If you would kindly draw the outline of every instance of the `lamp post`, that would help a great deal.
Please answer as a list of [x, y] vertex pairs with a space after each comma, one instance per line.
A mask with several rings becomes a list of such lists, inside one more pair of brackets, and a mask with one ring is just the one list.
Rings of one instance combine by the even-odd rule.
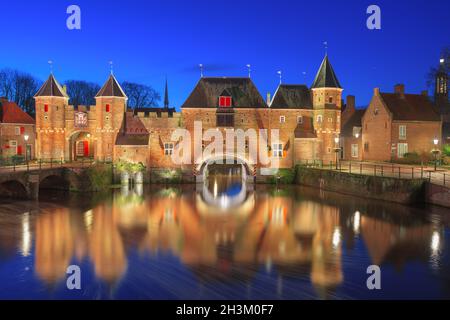
[[338, 170], [338, 153], [340, 152], [339, 141], [339, 136], [337, 136], [334, 138], [335, 146], [336, 162], [336, 170]]
[[435, 146], [433, 150], [432, 151], [432, 152], [434, 156], [434, 171], [437, 171], [437, 157], [439, 153], [438, 145], [439, 143], [439, 141], [436, 137], [433, 141], [434, 146]]
[[28, 162], [28, 145], [27, 143], [29, 139], [29, 135], [25, 134], [24, 136], [25, 146], [25, 160], [27, 164]]

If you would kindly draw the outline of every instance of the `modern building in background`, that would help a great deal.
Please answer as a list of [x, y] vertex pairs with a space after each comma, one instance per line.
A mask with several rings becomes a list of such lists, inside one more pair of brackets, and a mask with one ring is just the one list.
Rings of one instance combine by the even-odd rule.
[[35, 158], [35, 143], [36, 139], [35, 134], [35, 120], [20, 108], [16, 103], [9, 101], [5, 98], [0, 98], [0, 156], [2, 160], [8, 162], [14, 158], [17, 160], [31, 160]]

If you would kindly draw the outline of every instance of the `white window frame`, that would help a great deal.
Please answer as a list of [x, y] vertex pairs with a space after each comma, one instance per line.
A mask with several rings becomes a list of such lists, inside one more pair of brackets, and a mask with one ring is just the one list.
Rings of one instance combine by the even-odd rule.
[[397, 146], [397, 157], [400, 158], [404, 158], [404, 156], [407, 152], [408, 154], [408, 144], [406, 143], [398, 143]]
[[16, 126], [15, 129], [15, 134], [16, 136], [20, 136], [20, 127]]
[[169, 156], [173, 155], [174, 148], [174, 144], [170, 142], [169, 143], [165, 143], [164, 146], [164, 155]]
[[283, 156], [283, 144], [281, 143], [277, 143], [272, 145], [272, 156], [275, 158], [282, 158]]
[[303, 124], [303, 116], [299, 115], [298, 117], [297, 115], [297, 124]]
[[283, 114], [281, 117], [280, 115], [280, 122], [281, 124], [286, 122], [286, 118]]
[[352, 144], [351, 147], [351, 154], [352, 158], [358, 158], [359, 154], [359, 145], [357, 144]]
[[9, 144], [10, 149], [16, 148], [14, 150], [14, 155], [17, 155], [17, 150], [18, 144], [17, 140], [11, 140], [10, 139]]
[[406, 125], [399, 125], [399, 140], [406, 140], [407, 136], [407, 129]]

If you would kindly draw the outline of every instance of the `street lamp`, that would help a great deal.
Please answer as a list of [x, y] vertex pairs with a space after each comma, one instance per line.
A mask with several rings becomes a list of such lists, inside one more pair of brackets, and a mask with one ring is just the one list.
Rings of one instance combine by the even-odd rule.
[[337, 136], [334, 138], [335, 146], [336, 162], [336, 170], [338, 170], [338, 153], [340, 152], [339, 141], [339, 136]]
[[438, 145], [439, 143], [439, 141], [436, 137], [433, 141], [434, 146], [435, 146], [433, 150], [432, 151], [432, 152], [434, 156], [434, 171], [437, 171], [437, 157], [439, 153]]
[[28, 154], [27, 149], [28, 151], [28, 147], [27, 143], [29, 139], [29, 135], [25, 134], [24, 136], [25, 144], [25, 160], [27, 164], [28, 162]]

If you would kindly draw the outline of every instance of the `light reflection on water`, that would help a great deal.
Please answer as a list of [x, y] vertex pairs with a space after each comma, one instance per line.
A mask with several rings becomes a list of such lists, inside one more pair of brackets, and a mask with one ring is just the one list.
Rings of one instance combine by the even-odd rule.
[[[127, 299], [256, 299], [435, 298], [450, 298], [448, 235], [449, 211], [441, 208], [413, 208], [364, 200], [302, 187], [277, 188], [257, 186], [255, 190], [239, 183], [232, 176], [219, 174], [209, 179], [205, 187], [193, 185], [178, 187], [152, 186], [119, 189], [109, 196], [94, 198], [48, 196], [53, 202], [3, 202], [0, 206], [0, 298]], [[82, 267], [82, 289], [79, 293], [65, 289], [66, 267], [76, 263]], [[382, 265], [382, 290], [377, 292], [366, 290], [366, 268], [372, 264]]]

